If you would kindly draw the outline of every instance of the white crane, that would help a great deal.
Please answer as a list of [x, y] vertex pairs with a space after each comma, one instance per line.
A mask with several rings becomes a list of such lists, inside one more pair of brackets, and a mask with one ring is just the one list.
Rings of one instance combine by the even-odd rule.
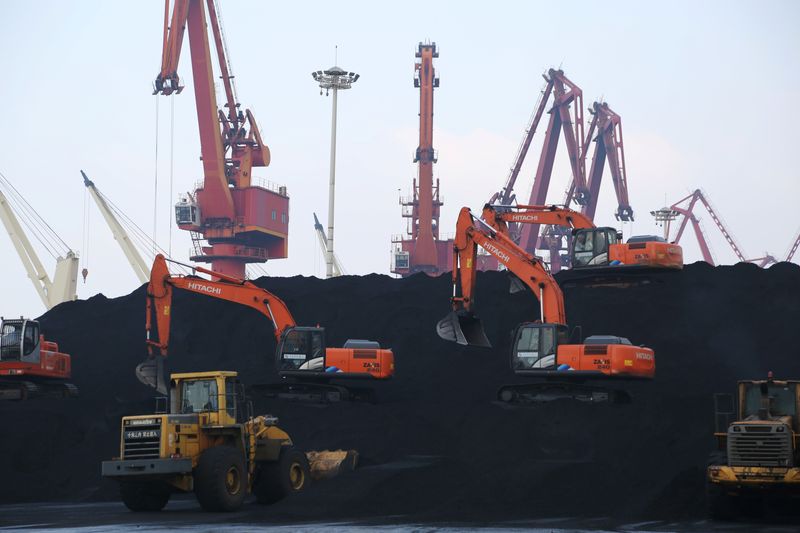
[[[323, 256], [327, 257], [327, 236], [325, 230], [319, 221], [315, 213], [314, 212], [315, 228], [319, 241]], [[334, 252], [332, 258], [333, 277], [341, 276], [345, 272], [337, 256]]]
[[148, 283], [150, 276], [150, 269], [131, 240], [127, 232], [115, 214], [116, 209], [112, 208], [110, 203], [98, 190], [94, 184], [88, 177], [82, 169], [81, 172], [85, 185], [112, 232], [114, 238], [118, 243], [140, 283]]
[[[63, 302], [75, 300], [76, 296], [79, 261], [78, 256], [36, 212], [6, 178], [0, 173], [0, 218], [28, 275], [47, 310]], [[52, 256], [56, 262], [54, 277], [50, 278], [22, 226], [20, 218], [27, 229]]]

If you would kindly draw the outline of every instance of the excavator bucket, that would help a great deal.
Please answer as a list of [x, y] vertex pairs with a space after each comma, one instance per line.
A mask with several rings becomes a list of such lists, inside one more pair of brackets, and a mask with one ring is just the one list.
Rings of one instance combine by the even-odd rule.
[[486, 336], [480, 319], [471, 313], [462, 313], [452, 312], [437, 323], [437, 333], [443, 339], [463, 345], [467, 345], [483, 347], [491, 347], [491, 344]]
[[136, 375], [140, 382], [150, 387], [155, 388], [161, 394], [167, 394], [167, 387], [165, 378], [164, 361], [161, 357], [147, 359], [136, 367]]

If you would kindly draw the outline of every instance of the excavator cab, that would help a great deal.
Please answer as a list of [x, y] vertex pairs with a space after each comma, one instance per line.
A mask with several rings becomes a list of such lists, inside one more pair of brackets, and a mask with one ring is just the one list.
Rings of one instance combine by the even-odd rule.
[[277, 368], [280, 373], [299, 371], [325, 371], [325, 333], [324, 328], [314, 327], [293, 327], [284, 332], [277, 351]]
[[609, 227], [581, 229], [573, 231], [571, 251], [571, 264], [574, 268], [603, 266], [609, 264], [609, 250], [610, 246], [621, 242], [621, 235], [616, 229]]
[[41, 354], [40, 339], [40, 329], [37, 321], [22, 319], [4, 319], [0, 328], [0, 361], [4, 362], [11, 361], [30, 363], [39, 363]]
[[568, 343], [569, 335], [567, 326], [558, 324], [534, 323], [524, 323], [517, 329], [512, 346], [511, 361], [512, 369], [517, 373], [529, 374], [533, 372], [549, 371], [557, 368], [557, 350], [559, 345]]

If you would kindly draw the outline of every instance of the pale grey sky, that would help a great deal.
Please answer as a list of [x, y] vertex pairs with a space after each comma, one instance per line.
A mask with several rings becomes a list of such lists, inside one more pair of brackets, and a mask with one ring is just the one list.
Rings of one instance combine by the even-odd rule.
[[[337, 181], [337, 251], [349, 273], [389, 272], [390, 235], [404, 232], [397, 191], [408, 194], [415, 171], [411, 156], [417, 144], [418, 94], [412, 85], [414, 53], [418, 40], [436, 40], [441, 54], [436, 64], [442, 83], [435, 96], [434, 140], [443, 195], [442, 230], [452, 232], [457, 211], [464, 204], [476, 209], [502, 185], [549, 66], [559, 66], [583, 89], [586, 106], [603, 97], [623, 118], [631, 202], [637, 218], [625, 234], [656, 232], [648, 212], [703, 187], [748, 256], [783, 255], [800, 228], [796, 199], [800, 194], [793, 130], [800, 121], [800, 3], [791, 1], [627, 2], [442, 2], [274, 2], [221, 0], [230, 57], [242, 106], [253, 109], [274, 160], [259, 176], [287, 186], [291, 197], [290, 258], [265, 265], [270, 275], [324, 275], [324, 264], [312, 228], [312, 211], [326, 217], [330, 100], [321, 96], [309, 73], [332, 65], [334, 45], [339, 44], [339, 65], [362, 75], [351, 91], [341, 95]], [[0, 1], [0, 60], [5, 126], [0, 132], [0, 169], [72, 247], [88, 259], [89, 279], [78, 287], [82, 299], [100, 292], [113, 297], [131, 291], [138, 283], [93, 205], [86, 249], [82, 249], [84, 190], [78, 170], [85, 169], [101, 190], [148, 232], [153, 232], [156, 104], [150, 88], [160, 63], [163, 1], [5, 1]], [[188, 89], [175, 98], [174, 191], [169, 195], [170, 99], [159, 98], [157, 240], [166, 249], [174, 199], [202, 176], [188, 52], [179, 69]], [[0, 278], [0, 315], [40, 314], [43, 309], [6, 235], [0, 235], [0, 249], [6, 258]], [[701, 215], [718, 262], [729, 263], [735, 258], [708, 216]], [[560, 202], [569, 174], [561, 146], [549, 201]], [[538, 135], [516, 189], [524, 196], [530, 187], [542, 137]], [[607, 173], [596, 222], [613, 224], [614, 200]], [[191, 239], [185, 232], [172, 231], [173, 255], [187, 259]], [[701, 258], [695, 243], [687, 238], [684, 243], [687, 262]]]

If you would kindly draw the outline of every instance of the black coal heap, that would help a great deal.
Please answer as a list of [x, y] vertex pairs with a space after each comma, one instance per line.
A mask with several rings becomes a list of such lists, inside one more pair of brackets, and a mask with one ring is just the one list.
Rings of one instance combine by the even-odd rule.
[[[362, 468], [349, 475], [317, 485], [312, 491], [269, 508], [270, 517], [301, 517], [305, 520], [402, 515], [408, 520], [492, 521], [557, 515], [679, 519], [703, 513], [703, 469], [713, 441], [713, 392], [732, 392], [738, 379], [763, 377], [771, 369], [777, 377], [800, 378], [800, 346], [795, 337], [800, 320], [800, 266], [784, 263], [763, 270], [749, 264], [714, 268], [699, 262], [679, 272], [657, 273], [649, 284], [627, 288], [572, 288], [565, 291], [570, 325], [581, 325], [583, 335], [616, 334], [653, 348], [658, 356], [656, 381], [625, 386], [635, 399], [630, 405], [590, 405], [564, 401], [511, 410], [493, 402], [498, 386], [515, 381], [508, 364], [509, 333], [518, 322], [538, 318], [538, 304], [528, 293], [508, 294], [508, 279], [504, 273], [482, 273], [478, 282], [477, 309], [495, 349], [467, 348], [438, 339], [434, 326], [449, 310], [450, 276], [399, 279], [376, 275], [321, 280], [314, 278], [261, 278], [258, 283], [284, 299], [300, 324], [326, 326], [329, 346], [341, 345], [348, 337], [374, 339], [394, 349], [397, 365], [395, 379], [377, 385], [379, 403], [312, 406], [254, 397], [257, 412], [276, 414], [297, 445], [306, 449], [356, 448], [361, 453]], [[0, 501], [116, 499], [116, 484], [99, 479], [100, 461], [118, 454], [120, 416], [151, 412], [153, 392], [135, 380], [134, 368], [144, 357], [144, 287], [112, 300], [101, 296], [61, 305], [41, 317], [43, 331], [73, 357], [73, 376], [82, 396], [74, 400], [43, 399], [0, 405], [3, 427], [0, 433]], [[256, 312], [213, 299], [179, 292], [174, 300], [170, 371], [238, 370], [247, 384], [274, 382], [274, 337], [268, 320]]]

